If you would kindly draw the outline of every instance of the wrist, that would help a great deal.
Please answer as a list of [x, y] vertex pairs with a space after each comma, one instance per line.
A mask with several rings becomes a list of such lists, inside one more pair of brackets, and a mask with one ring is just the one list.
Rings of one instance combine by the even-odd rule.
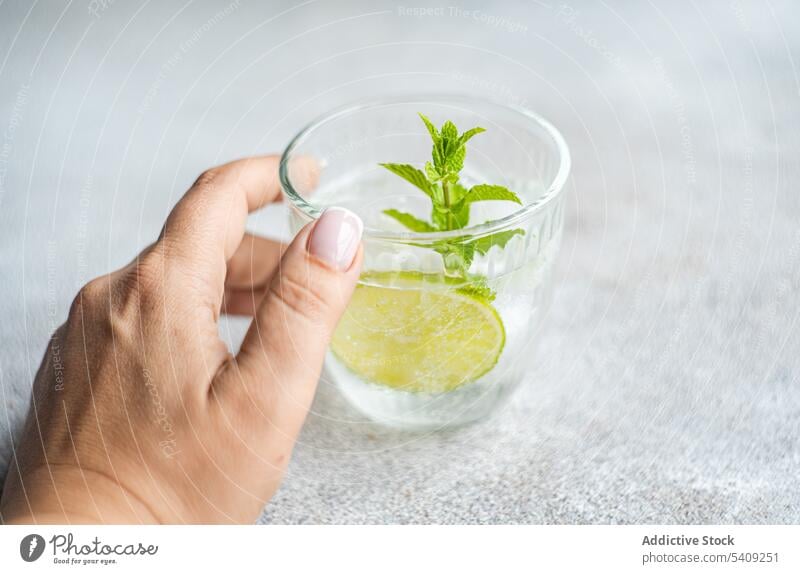
[[0, 503], [0, 515], [5, 524], [109, 524], [158, 523], [158, 519], [145, 503], [116, 480], [100, 472], [67, 465], [52, 465], [48, 467], [33, 469], [22, 475], [23, 491], [19, 476], [9, 475]]

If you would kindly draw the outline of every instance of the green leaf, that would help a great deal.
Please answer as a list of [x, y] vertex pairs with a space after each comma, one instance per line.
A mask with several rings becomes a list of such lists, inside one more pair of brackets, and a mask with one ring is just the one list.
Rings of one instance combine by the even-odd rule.
[[419, 117], [422, 119], [426, 126], [431, 137], [434, 142], [438, 141], [440, 138], [439, 134], [436, 128], [432, 122], [424, 115], [422, 113], [418, 113]]
[[469, 221], [469, 216], [470, 214], [469, 207], [468, 205], [458, 211], [452, 211], [451, 214], [453, 226], [454, 229], [462, 229], [468, 225]]
[[450, 140], [457, 140], [458, 136], [458, 132], [456, 126], [450, 121], [446, 121], [442, 126], [441, 131], [441, 135], [443, 139]]
[[451, 228], [452, 218], [452, 213], [442, 205], [437, 204], [433, 206], [431, 213], [431, 220], [438, 229], [443, 230], [448, 230]]
[[442, 256], [445, 267], [448, 271], [455, 272], [463, 276], [467, 273], [474, 257], [475, 250], [473, 245], [461, 243], [443, 242], [435, 246], [434, 250]]
[[416, 168], [407, 164], [381, 163], [380, 165], [395, 174], [401, 177], [426, 193], [429, 197], [433, 198], [433, 188], [423, 172]]
[[436, 169], [430, 161], [425, 163], [425, 173], [430, 182], [434, 183], [441, 179], [441, 176]]
[[[443, 155], [445, 168], [447, 173], [457, 174], [459, 170], [452, 167], [451, 164], [453, 159], [460, 151], [464, 149], [463, 147], [459, 147], [455, 138], [451, 140], [443, 140], [444, 148]], [[462, 168], [463, 166], [463, 157], [462, 159]]]
[[464, 145], [467, 141], [477, 134], [482, 133], [486, 131], [483, 127], [475, 127], [461, 134], [458, 141], [460, 145]]
[[431, 184], [433, 194], [432, 199], [432, 203], [434, 207], [439, 206], [444, 207], [444, 198], [442, 186], [441, 184]]
[[513, 192], [502, 186], [496, 185], [481, 184], [472, 187], [463, 199], [467, 203], [473, 203], [478, 201], [495, 200], [502, 200], [514, 202], [518, 204], [522, 204], [521, 199]]
[[452, 229], [464, 229], [469, 223], [469, 206], [468, 206], [460, 211], [455, 211], [442, 208], [434, 209], [431, 213], [431, 218], [439, 227], [439, 229], [447, 230]]
[[525, 233], [523, 229], [516, 229], [499, 232], [479, 238], [470, 243], [474, 248], [474, 250], [484, 256], [493, 246], [497, 246], [502, 249], [515, 235], [524, 235]]
[[466, 148], [462, 145], [447, 157], [445, 164], [446, 167], [449, 172], [458, 173], [463, 169], [466, 152]]
[[446, 172], [445, 165], [447, 157], [447, 152], [445, 146], [445, 140], [439, 140], [433, 145], [432, 154], [433, 164], [436, 170], [442, 177]]
[[452, 183], [449, 188], [450, 190], [450, 198], [452, 205], [451, 211], [453, 216], [454, 228], [461, 229], [465, 227], [469, 224], [470, 212], [470, 207], [469, 203], [464, 202], [463, 199], [469, 191], [458, 183]]
[[394, 219], [412, 231], [423, 233], [436, 231], [437, 229], [427, 222], [417, 218], [411, 214], [392, 209], [388, 209], [383, 211], [384, 214]]
[[457, 204], [462, 201], [468, 192], [467, 188], [456, 182], [451, 184], [450, 188], [451, 190], [451, 201], [453, 204]]

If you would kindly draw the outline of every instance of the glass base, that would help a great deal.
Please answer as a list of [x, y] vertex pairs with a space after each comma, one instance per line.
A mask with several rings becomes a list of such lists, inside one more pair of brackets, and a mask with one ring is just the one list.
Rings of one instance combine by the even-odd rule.
[[329, 352], [325, 364], [326, 376], [335, 382], [349, 403], [369, 418], [383, 425], [406, 430], [434, 430], [462, 426], [486, 417], [509, 396], [510, 392], [517, 385], [512, 381], [499, 382], [496, 376], [487, 376], [446, 393], [427, 393], [402, 391], [363, 381]]

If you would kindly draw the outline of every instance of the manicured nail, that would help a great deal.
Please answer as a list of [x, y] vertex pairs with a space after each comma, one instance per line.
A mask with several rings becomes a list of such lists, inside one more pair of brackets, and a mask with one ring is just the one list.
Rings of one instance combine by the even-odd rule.
[[310, 254], [337, 269], [344, 270], [350, 267], [358, 249], [363, 230], [363, 224], [360, 218], [352, 212], [346, 209], [338, 207], [328, 207], [322, 214], [317, 221], [312, 231], [307, 247]]

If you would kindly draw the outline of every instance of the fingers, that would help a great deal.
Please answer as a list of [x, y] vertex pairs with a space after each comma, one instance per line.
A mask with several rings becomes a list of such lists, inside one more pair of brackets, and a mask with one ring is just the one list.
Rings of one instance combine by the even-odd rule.
[[288, 246], [280, 242], [249, 234], [245, 234], [239, 246], [232, 257], [228, 260], [225, 285], [227, 289], [247, 289], [254, 287], [266, 285], [267, 281], [271, 278], [284, 252]]
[[278, 176], [278, 156], [266, 156], [238, 160], [209, 170], [201, 175], [172, 211], [164, 228], [163, 235], [195, 255], [190, 258], [198, 264], [203, 264], [208, 259], [214, 259], [215, 268], [232, 256], [244, 233], [247, 214], [278, 198], [280, 191]]
[[225, 284], [225, 289], [222, 308], [225, 313], [232, 314], [253, 316], [258, 305], [266, 291], [269, 281], [274, 273], [287, 246], [281, 243], [249, 234], [245, 234], [240, 245], [228, 262]]
[[272, 422], [292, 436], [299, 430], [314, 393], [326, 350], [334, 330], [349, 301], [359, 276], [362, 255], [360, 241], [363, 225], [356, 215], [342, 208], [328, 208], [317, 221], [302, 230], [287, 249], [263, 299], [258, 307], [255, 318], [241, 347], [237, 362], [242, 384], [231, 385], [233, 392], [246, 393], [257, 403], [274, 405], [277, 398], [281, 407], [271, 410]]
[[[211, 299], [210, 303], [219, 308], [223, 292], [227, 260], [233, 256], [243, 237], [248, 213], [278, 199], [280, 192], [278, 173], [279, 158], [275, 156], [264, 156], [238, 160], [210, 170], [204, 173], [173, 209], [162, 232], [162, 241], [171, 254], [175, 255], [197, 281], [197, 287], [206, 290], [205, 294]], [[316, 163], [310, 159], [300, 162], [310, 174], [316, 174]]]

